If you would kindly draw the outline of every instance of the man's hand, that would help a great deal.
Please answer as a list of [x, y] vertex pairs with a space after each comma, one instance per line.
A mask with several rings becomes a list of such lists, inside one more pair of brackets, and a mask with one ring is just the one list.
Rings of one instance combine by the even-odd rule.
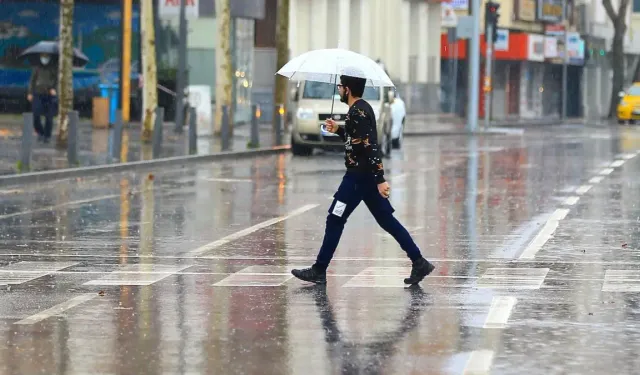
[[27, 96], [27, 100], [30, 102], [32, 102], [33, 99], [33, 95], [32, 94], [28, 94]]
[[328, 132], [335, 133], [337, 132], [338, 128], [338, 126], [334, 120], [330, 119], [326, 119], [325, 122], [325, 128]]
[[390, 187], [388, 183], [389, 182], [383, 182], [385, 183], [378, 184], [378, 190], [382, 197], [383, 196], [385, 198], [389, 198], [390, 194]]
[[56, 90], [54, 89], [50, 89], [49, 93], [50, 93], [51, 96], [56, 96]]

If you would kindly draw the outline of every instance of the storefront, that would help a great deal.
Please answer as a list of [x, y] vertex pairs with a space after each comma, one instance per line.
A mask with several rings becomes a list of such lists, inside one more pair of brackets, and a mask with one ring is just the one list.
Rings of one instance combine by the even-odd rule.
[[[499, 43], [495, 47], [491, 83], [491, 109], [490, 118], [495, 119], [501, 119], [518, 116], [520, 112], [520, 103], [521, 63], [528, 59], [528, 33], [514, 32], [502, 29]], [[442, 66], [451, 66], [448, 60], [453, 59], [455, 55], [450, 50], [457, 48], [457, 58], [459, 67], [467, 57], [468, 49], [466, 40], [458, 40], [456, 44], [448, 43], [447, 34], [442, 34], [441, 39], [441, 55], [444, 62]], [[484, 93], [482, 85], [485, 71], [484, 58], [486, 50], [486, 45], [484, 41], [484, 36], [481, 36], [481, 43], [480, 47], [482, 59], [480, 70], [480, 78], [481, 82], [479, 116], [484, 118]], [[466, 85], [457, 87], [457, 91], [467, 91]], [[459, 105], [467, 102], [458, 100]], [[462, 98], [462, 94], [457, 95], [458, 99]], [[448, 82], [444, 78], [441, 82]]]

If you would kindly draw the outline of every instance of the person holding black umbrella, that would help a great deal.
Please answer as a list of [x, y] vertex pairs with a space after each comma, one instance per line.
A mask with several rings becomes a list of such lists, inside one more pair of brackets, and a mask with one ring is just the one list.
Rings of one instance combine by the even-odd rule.
[[[56, 112], [56, 100], [57, 94], [56, 90], [58, 83], [58, 70], [56, 64], [52, 62], [51, 54], [42, 53], [40, 56], [40, 63], [35, 65], [29, 82], [27, 99], [32, 103], [32, 109], [34, 116], [34, 128], [38, 135], [38, 140], [48, 144], [51, 137], [53, 126], [53, 118]], [[43, 129], [40, 116], [45, 116], [45, 125]]]

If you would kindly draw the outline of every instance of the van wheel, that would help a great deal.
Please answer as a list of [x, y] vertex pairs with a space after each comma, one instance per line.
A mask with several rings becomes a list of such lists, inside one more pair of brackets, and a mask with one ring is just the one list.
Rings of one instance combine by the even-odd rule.
[[313, 148], [296, 143], [294, 138], [292, 134], [291, 141], [291, 150], [294, 156], [310, 156], [313, 152]]

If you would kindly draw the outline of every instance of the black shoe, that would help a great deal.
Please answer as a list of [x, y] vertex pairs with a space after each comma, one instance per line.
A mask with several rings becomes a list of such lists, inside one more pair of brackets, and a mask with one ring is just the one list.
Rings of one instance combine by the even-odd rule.
[[44, 136], [42, 135], [38, 135], [37, 137], [37, 141], [39, 142], [43, 142], [44, 140]]
[[404, 283], [414, 285], [420, 282], [435, 269], [435, 266], [423, 258], [422, 258], [414, 262], [413, 261], [411, 273], [409, 278], [404, 278]]
[[295, 277], [301, 280], [318, 284], [326, 284], [326, 272], [321, 271], [313, 267], [303, 269], [293, 269], [291, 272]]
[[44, 137], [43, 143], [48, 144], [50, 141], [50, 137]]

